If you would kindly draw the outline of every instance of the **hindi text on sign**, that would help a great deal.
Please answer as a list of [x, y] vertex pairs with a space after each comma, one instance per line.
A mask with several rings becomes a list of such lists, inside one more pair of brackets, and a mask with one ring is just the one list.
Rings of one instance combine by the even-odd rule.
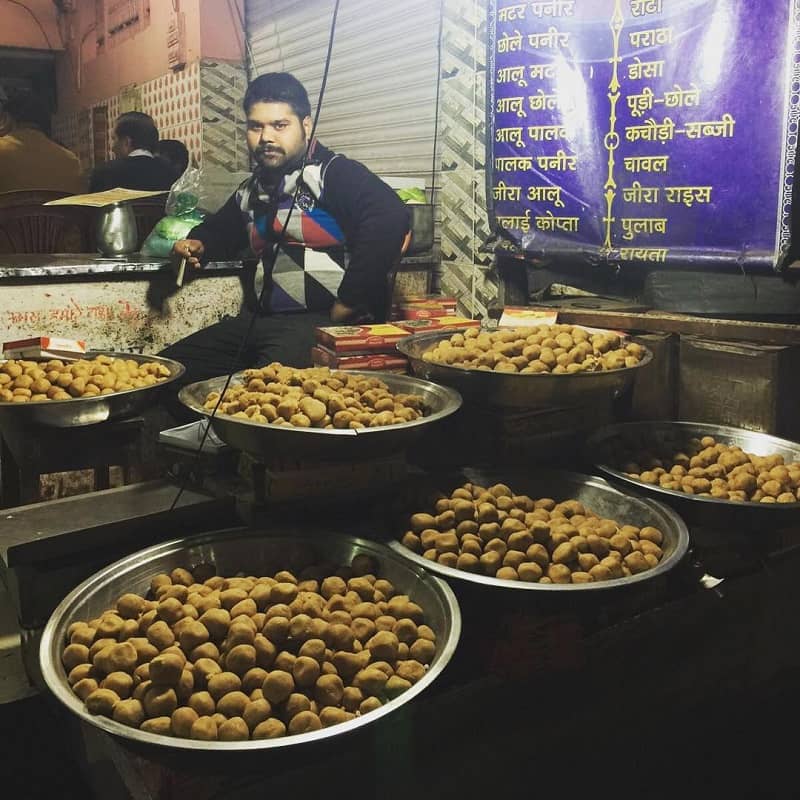
[[668, 220], [665, 218], [659, 218], [649, 217], [643, 218], [623, 217], [620, 221], [623, 231], [623, 239], [630, 241], [634, 239], [637, 235], [645, 235], [666, 234]]
[[568, 47], [570, 38], [570, 33], [566, 32], [560, 32], [555, 26], [550, 26], [547, 32], [533, 33], [528, 33], [528, 42], [531, 47], [537, 49], [560, 49]]
[[661, 263], [665, 262], [669, 250], [665, 248], [620, 248], [619, 253], [620, 260], [625, 261], [643, 261]]
[[566, 206], [561, 198], [563, 188], [558, 186], [528, 186], [527, 199], [533, 202], [547, 202], [551, 203], [558, 208], [563, 208]]
[[577, 171], [577, 157], [573, 156], [567, 155], [564, 150], [558, 150], [554, 156], [541, 155], [536, 158], [537, 164], [540, 169], [547, 171]]
[[656, 46], [663, 46], [672, 43], [673, 37], [673, 27], [660, 28], [629, 32], [629, 41], [632, 46], [636, 48], [648, 48]]
[[630, 4], [631, 12], [634, 17], [638, 17], [648, 15], [660, 14], [662, 11], [662, 0], [630, 0]]
[[564, 17], [573, 16], [575, 4], [575, 0], [539, 0], [530, 4], [532, 13], [537, 17], [541, 18], [546, 16], [553, 17]]
[[663, 77], [663, 73], [665, 60], [643, 61], [637, 57], [633, 57], [633, 63], [628, 65], [628, 77], [630, 80], [653, 79]]
[[526, 4], [518, 4], [516, 5], [512, 5], [499, 9], [498, 14], [498, 20], [502, 22], [518, 20], [525, 20]]
[[537, 229], [544, 231], [559, 231], [571, 233], [577, 233], [579, 226], [579, 218], [576, 216], [555, 216], [548, 210], [544, 216], [537, 216], [535, 219]]
[[624, 157], [624, 165], [627, 172], [648, 172], [665, 173], [667, 170], [670, 156], [666, 155], [660, 156], [628, 156]]
[[524, 77], [525, 73], [525, 67], [521, 64], [520, 66], [504, 67], [498, 70], [497, 77], [497, 84], [515, 83], [521, 87], [527, 87], [527, 82]]
[[499, 172], [511, 172], [532, 170], [533, 166], [533, 156], [513, 157], [497, 157], [494, 159], [495, 169]]
[[655, 204], [659, 202], [660, 188], [656, 187], [642, 186], [639, 181], [633, 181], [631, 186], [623, 189], [623, 199], [627, 202], [639, 204]]
[[507, 186], [504, 181], [499, 181], [497, 185], [493, 190], [493, 199], [500, 201], [507, 201], [518, 202], [521, 198], [521, 186]]

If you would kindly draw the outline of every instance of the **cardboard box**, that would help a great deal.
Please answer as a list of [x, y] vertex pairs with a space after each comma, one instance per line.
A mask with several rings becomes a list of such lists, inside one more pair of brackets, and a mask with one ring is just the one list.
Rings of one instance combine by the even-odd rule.
[[238, 473], [252, 489], [256, 502], [278, 502], [314, 499], [319, 500], [332, 499], [339, 500], [345, 496], [359, 497], [394, 486], [407, 476], [408, 466], [403, 455], [393, 455], [382, 458], [362, 460], [358, 462], [333, 462], [327, 463], [277, 462], [265, 465], [257, 462], [246, 454], [242, 454], [239, 461]]
[[433, 319], [442, 317], [455, 316], [456, 312], [454, 308], [450, 309], [440, 305], [426, 305], [422, 306], [400, 307], [397, 311], [393, 321], [404, 320], [416, 320]]
[[406, 331], [392, 324], [378, 324], [374, 325], [317, 327], [316, 332], [316, 338], [319, 343], [336, 353], [389, 353], [394, 352], [396, 343], [408, 335]]
[[[560, 323], [558, 309], [540, 309], [525, 307], [505, 307], [498, 322], [498, 327], [505, 328], [535, 327], [543, 325], [555, 325]], [[610, 329], [593, 327], [566, 322], [576, 328], [580, 328], [590, 333], [607, 333]], [[621, 330], [613, 330], [613, 332], [621, 336], [627, 337], [628, 333]]]
[[498, 465], [524, 467], [535, 465], [548, 465], [564, 469], [575, 469], [575, 464], [580, 463], [584, 442], [591, 431], [615, 421], [614, 399], [610, 396], [575, 406], [529, 409], [495, 408], [467, 401], [449, 426], [449, 438], [442, 441], [439, 449], [443, 451], [443, 457], [451, 463], [466, 463], [494, 468]]
[[740, 427], [773, 434], [794, 440], [800, 440], [800, 418], [797, 400], [800, 389], [800, 346], [781, 346], [711, 340], [690, 336], [682, 336], [680, 344], [679, 397], [679, 419]]
[[443, 317], [427, 319], [403, 320], [398, 320], [395, 324], [409, 333], [416, 333], [447, 329], [448, 328], [468, 328], [473, 327], [478, 329], [481, 325], [481, 320], [475, 320], [467, 318], [446, 316], [448, 317]]
[[653, 354], [653, 359], [650, 364], [637, 370], [631, 399], [630, 418], [634, 420], [676, 420], [678, 411], [679, 335], [664, 333], [634, 333], [630, 335], [630, 340], [648, 348]]
[[504, 308], [502, 314], [498, 323], [498, 327], [523, 327], [545, 325], [553, 325], [557, 323], [558, 312], [550, 309], [537, 309], [526, 307], [513, 307], [509, 306]]
[[410, 305], [439, 304], [449, 308], [455, 309], [457, 305], [457, 298], [450, 296], [444, 296], [436, 294], [428, 294], [424, 295], [404, 296], [397, 304], [399, 306]]
[[456, 308], [457, 302], [455, 298], [441, 298], [434, 296], [423, 299], [407, 299], [397, 304], [393, 310], [394, 320], [408, 320], [436, 318], [456, 315]]
[[317, 366], [325, 366], [333, 369], [350, 370], [369, 370], [395, 372], [401, 374], [407, 373], [408, 363], [406, 358], [397, 353], [338, 354], [322, 346], [317, 346], [312, 349], [312, 363]]
[[41, 336], [7, 342], [3, 344], [3, 355], [10, 359], [77, 359], [85, 355], [87, 349], [85, 341], [46, 336]]

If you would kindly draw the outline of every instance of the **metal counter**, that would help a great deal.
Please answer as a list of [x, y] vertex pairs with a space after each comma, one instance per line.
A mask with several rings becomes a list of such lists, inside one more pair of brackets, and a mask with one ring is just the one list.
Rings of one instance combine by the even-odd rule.
[[[0, 255], [0, 281], [34, 278], [52, 277], [135, 274], [161, 272], [169, 269], [168, 261], [135, 253], [121, 257], [105, 257], [95, 253], [84, 254], [62, 254]], [[240, 269], [241, 263], [236, 261], [210, 262], [204, 269], [209, 272]]]

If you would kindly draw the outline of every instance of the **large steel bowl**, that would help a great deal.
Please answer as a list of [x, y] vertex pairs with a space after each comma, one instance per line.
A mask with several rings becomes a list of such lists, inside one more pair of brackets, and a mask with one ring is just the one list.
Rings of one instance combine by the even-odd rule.
[[[406, 449], [428, 432], [431, 427], [457, 411], [461, 405], [461, 397], [455, 390], [417, 378], [387, 373], [354, 371], [347, 374], [379, 378], [395, 393], [408, 393], [422, 396], [427, 415], [409, 423], [355, 430], [347, 429], [321, 429], [268, 425], [210, 412], [202, 406], [211, 391], [221, 392], [228, 378], [224, 376], [188, 385], [179, 391], [179, 399], [187, 407], [196, 413], [210, 418], [213, 429], [219, 438], [234, 448], [260, 458], [280, 456], [303, 457], [326, 460], [347, 460], [358, 457], [378, 457]], [[243, 373], [239, 373], [232, 379], [231, 386], [241, 382]]]
[[685, 555], [689, 544], [688, 531], [682, 519], [670, 508], [651, 500], [623, 494], [601, 478], [563, 471], [546, 470], [515, 473], [492, 474], [467, 468], [457, 477], [426, 479], [429, 487], [448, 492], [467, 481], [487, 487], [500, 482], [507, 485], [517, 494], [525, 494], [533, 498], [550, 497], [560, 502], [569, 499], [576, 499], [600, 516], [639, 527], [650, 526], [658, 528], [663, 534], [663, 557], [656, 567], [642, 573], [608, 581], [582, 584], [545, 584], [499, 579], [444, 566], [415, 553], [396, 540], [390, 541], [389, 546], [402, 557], [451, 581], [463, 581], [491, 588], [500, 588], [534, 592], [596, 592], [622, 588], [650, 580], [673, 569]]
[[37, 426], [65, 428], [91, 425], [133, 415], [154, 404], [161, 390], [184, 374], [185, 368], [181, 363], [161, 356], [104, 351], [90, 351], [84, 356], [89, 359], [102, 355], [133, 360], [138, 363], [151, 362], [165, 365], [170, 371], [170, 376], [163, 381], [150, 386], [91, 397], [29, 403], [0, 402], [0, 427], [8, 425], [21, 426]]
[[427, 362], [422, 355], [440, 342], [468, 328], [414, 334], [399, 341], [396, 348], [408, 358], [415, 376], [458, 389], [465, 400], [492, 406], [526, 408], [560, 408], [586, 405], [595, 397], [611, 397], [619, 395], [632, 386], [639, 369], [649, 364], [653, 357], [652, 352], [647, 349], [641, 361], [634, 367], [615, 370], [557, 375], [544, 373], [527, 375], [479, 370]]
[[[351, 732], [393, 712], [417, 696], [435, 681], [453, 656], [461, 631], [460, 610], [452, 590], [442, 581], [378, 543], [320, 531], [318, 536], [284, 530], [280, 536], [266, 531], [237, 529], [206, 533], [157, 545], [129, 556], [101, 570], [74, 589], [55, 609], [43, 632], [40, 648], [40, 662], [44, 679], [58, 700], [86, 723], [104, 731], [140, 744], [186, 751], [258, 751], [307, 743]], [[230, 742], [209, 742], [155, 735], [123, 725], [105, 717], [90, 715], [69, 685], [61, 660], [67, 629], [72, 622], [91, 619], [114, 605], [120, 595], [130, 592], [146, 595], [153, 575], [202, 562], [213, 562], [220, 575], [259, 574], [295, 566], [310, 553], [319, 560], [349, 563], [355, 555], [366, 554], [378, 559], [381, 574], [423, 607], [427, 622], [437, 634], [436, 654], [423, 678], [403, 694], [374, 711], [344, 723], [310, 733], [269, 740]]]
[[744, 503], [709, 497], [701, 497], [652, 485], [629, 477], [621, 470], [624, 453], [652, 447], [675, 447], [681, 450], [689, 439], [712, 435], [719, 443], [738, 446], [747, 453], [760, 456], [779, 454], [788, 462], [800, 462], [800, 444], [763, 433], [732, 427], [693, 422], [649, 421], [610, 425], [602, 428], [591, 435], [585, 444], [585, 457], [609, 480], [629, 491], [664, 502], [676, 510], [690, 524], [713, 528], [742, 527], [749, 529], [782, 528], [797, 524], [800, 520], [800, 503], [782, 504]]

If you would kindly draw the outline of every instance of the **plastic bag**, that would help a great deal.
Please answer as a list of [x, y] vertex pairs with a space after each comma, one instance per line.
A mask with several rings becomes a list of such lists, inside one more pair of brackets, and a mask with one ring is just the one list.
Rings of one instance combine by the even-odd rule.
[[418, 187], [411, 188], [402, 188], [396, 189], [396, 192], [400, 198], [407, 204], [427, 204], [427, 196], [424, 188]]
[[143, 255], [164, 258], [169, 257], [175, 242], [186, 237], [192, 229], [202, 221], [205, 215], [200, 209], [200, 186], [202, 170], [189, 167], [172, 186], [165, 205], [166, 214], [154, 227], [143, 243], [141, 250]]

